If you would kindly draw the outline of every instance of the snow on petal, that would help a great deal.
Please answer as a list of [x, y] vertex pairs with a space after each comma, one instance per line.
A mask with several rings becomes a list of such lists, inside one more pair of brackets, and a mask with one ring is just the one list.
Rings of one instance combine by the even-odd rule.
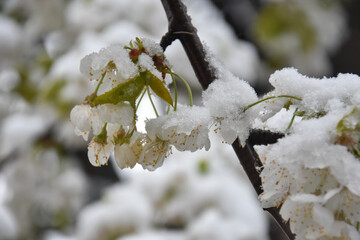
[[150, 138], [155, 141], [158, 138], [175, 146], [178, 150], [183, 151], [187, 150], [193, 152], [204, 147], [207, 151], [210, 146], [210, 141], [208, 135], [209, 131], [210, 117], [208, 110], [206, 108], [197, 106], [189, 107], [181, 106], [178, 110], [157, 118], [146, 121], [146, 129]]
[[[275, 97], [259, 104], [263, 112], [262, 119], [270, 129], [274, 126], [281, 116], [288, 116], [277, 112], [296, 108], [298, 119], [294, 123], [289, 117], [289, 127], [282, 130], [286, 135], [273, 144], [265, 146], [254, 146], [263, 164], [261, 175], [264, 192], [260, 196], [260, 200], [265, 207], [278, 206], [282, 204], [280, 213], [285, 220], [290, 219], [291, 230], [295, 233], [298, 239], [322, 239], [328, 237], [334, 237], [342, 239], [359, 239], [359, 232], [360, 214], [358, 210], [360, 206], [359, 175], [360, 168], [359, 155], [359, 119], [358, 108], [360, 96], [360, 80], [358, 76], [349, 74], [340, 74], [334, 78], [319, 79], [307, 77], [298, 73], [296, 69], [289, 68], [275, 72], [270, 78], [270, 82], [276, 89], [264, 97]], [[302, 99], [281, 99], [276, 97], [281, 96], [291, 96]]]
[[134, 111], [130, 104], [126, 103], [119, 103], [115, 105], [113, 104], [106, 104], [98, 105], [97, 107], [101, 118], [103, 122], [114, 123], [116, 123], [120, 125], [128, 126], [132, 124], [134, 116]]
[[157, 55], [158, 56], [163, 55], [163, 50], [160, 45], [151, 39], [147, 38], [141, 38], [141, 40], [143, 44], [144, 47], [150, 56], [152, 57]]
[[80, 65], [80, 69], [81, 73], [96, 85], [98, 84], [103, 76], [104, 74], [104, 78], [98, 92], [99, 95], [108, 91], [115, 87], [119, 84], [126, 81], [131, 78], [135, 77], [138, 73], [138, 69], [136, 65], [130, 60], [127, 49], [126, 51], [123, 45], [113, 45], [102, 49], [97, 53], [93, 53], [84, 57], [81, 61]]
[[340, 74], [336, 77], [319, 79], [315, 78], [311, 78], [301, 74], [295, 68], [286, 68], [277, 71], [271, 75], [269, 81], [275, 88], [275, 91], [271, 93], [277, 95], [285, 94], [295, 96], [302, 98], [302, 105], [307, 109], [317, 112], [324, 110], [324, 108], [329, 100], [334, 99], [339, 99], [342, 101], [353, 104], [356, 98], [355, 96], [359, 94], [360, 86], [360, 77], [354, 74]]
[[246, 140], [249, 135], [249, 131], [255, 118], [258, 116], [257, 112], [252, 108], [247, 109], [248, 106], [258, 100], [257, 96], [253, 88], [249, 84], [242, 80], [241, 80], [230, 74], [223, 74], [228, 78], [217, 80], [210, 84], [207, 90], [203, 91], [203, 102], [206, 108], [208, 108], [213, 119], [220, 124], [221, 129], [220, 129], [222, 136], [226, 142], [231, 143], [239, 136], [242, 145], [245, 145]]

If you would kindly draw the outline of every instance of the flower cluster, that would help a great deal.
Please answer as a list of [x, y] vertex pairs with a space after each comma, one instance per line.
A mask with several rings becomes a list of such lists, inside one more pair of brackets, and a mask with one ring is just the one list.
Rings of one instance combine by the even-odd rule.
[[[70, 117], [75, 126], [75, 133], [87, 140], [91, 132], [93, 137], [88, 146], [88, 158], [95, 167], [106, 164], [112, 151], [118, 166], [122, 169], [140, 164], [143, 168], [151, 171], [161, 166], [163, 162], [172, 152], [173, 147], [181, 151], [194, 151], [211, 148], [208, 133], [211, 126], [215, 126], [215, 132], [220, 132], [224, 142], [231, 143], [238, 138], [241, 144], [245, 145], [251, 128], [257, 127], [283, 132], [286, 136], [274, 144], [255, 147], [263, 165], [260, 174], [262, 181], [263, 192], [259, 198], [264, 208], [273, 207], [281, 207], [280, 212], [285, 221], [289, 220], [291, 229], [299, 239], [320, 239], [325, 238], [360, 239], [360, 184], [360, 108], [360, 80], [358, 76], [349, 74], [341, 74], [337, 78], [321, 79], [309, 78], [290, 68], [275, 72], [269, 79], [275, 89], [259, 99], [249, 84], [237, 78], [227, 71], [212, 57], [208, 59], [217, 69], [217, 78], [203, 94], [203, 107], [193, 106], [191, 91], [186, 81], [171, 70], [159, 45], [147, 39], [137, 40], [129, 46], [113, 46], [85, 57], [81, 63], [81, 72], [95, 83], [93, 93], [86, 97], [82, 104], [74, 107]], [[139, 132], [136, 127], [138, 106], [147, 92], [157, 118], [145, 120], [146, 133]], [[189, 89], [190, 106], [177, 105], [177, 92], [174, 76], [179, 77]], [[156, 95], [169, 105], [165, 114], [160, 116], [152, 100], [151, 95]], [[171, 79], [174, 85], [174, 100], [168, 88]]]
[[[135, 42], [130, 42], [129, 46], [114, 45], [91, 54], [82, 59], [80, 70], [94, 85], [94, 92], [86, 97], [83, 103], [74, 107], [70, 117], [75, 126], [75, 133], [87, 141], [90, 133], [94, 136], [90, 142], [88, 150], [88, 156], [91, 163], [95, 166], [100, 166], [106, 164], [111, 153], [114, 152], [115, 160], [120, 168], [133, 167], [138, 163], [142, 165], [144, 169], [153, 170], [162, 165], [165, 158], [169, 156], [173, 147], [180, 151], [189, 151], [193, 152], [203, 148], [207, 150], [211, 147], [208, 135], [210, 127], [215, 125], [214, 132], [220, 132], [224, 142], [232, 144], [237, 137], [244, 146], [254, 120], [258, 115], [252, 105], [257, 102], [258, 98], [254, 90], [249, 84], [223, 69], [220, 63], [214, 58], [208, 59], [217, 69], [218, 79], [212, 83], [203, 95], [203, 107], [193, 106], [191, 90], [187, 82], [171, 70], [159, 45], [150, 40], [137, 38]], [[146, 120], [146, 133], [137, 132], [136, 126], [138, 106], [147, 92], [157, 118]], [[177, 90], [174, 76], [178, 77], [186, 86], [189, 92], [190, 106], [177, 106]], [[156, 95], [169, 105], [165, 115], [159, 116], [151, 96]], [[174, 101], [168, 87], [172, 80], [174, 88]]]
[[[303, 76], [294, 69], [286, 69], [275, 72], [269, 80], [276, 89], [264, 97], [265, 101], [258, 104], [266, 127], [283, 131], [287, 135], [274, 144], [255, 147], [264, 166], [261, 173], [263, 192], [260, 197], [263, 207], [281, 207], [280, 212], [285, 221], [289, 220], [291, 229], [298, 239], [360, 239], [360, 221], [360, 160], [359, 148], [360, 128], [360, 112], [358, 108], [360, 101], [360, 78], [354, 75], [346, 74], [340, 74], [337, 78], [323, 79], [316, 79]], [[291, 112], [293, 116], [288, 119], [287, 123], [281, 120], [286, 116], [286, 112]]]
[[[130, 42], [130, 46], [115, 45], [91, 54], [82, 59], [80, 70], [94, 85], [94, 91], [86, 97], [83, 103], [74, 107], [71, 112], [70, 117], [75, 126], [75, 133], [87, 140], [92, 133], [92, 139], [88, 146], [88, 157], [92, 165], [99, 166], [107, 164], [110, 155], [113, 151], [115, 159], [120, 168], [133, 167], [138, 163], [145, 169], [154, 170], [163, 164], [164, 159], [170, 155], [173, 146], [182, 151], [188, 150], [193, 151], [203, 148], [209, 149], [210, 145], [208, 135], [209, 119], [207, 110], [200, 107], [192, 107], [192, 97], [189, 89], [191, 107], [177, 106], [177, 93], [175, 87], [175, 99], [173, 99], [167, 85], [178, 75], [172, 72], [159, 45], [148, 39], [141, 39], [137, 38], [135, 42]], [[137, 110], [141, 101], [147, 92], [157, 117], [146, 122], [147, 133], [141, 133], [136, 129], [137, 117]], [[154, 94], [168, 104], [168, 110], [165, 116], [160, 116], [152, 100]]]

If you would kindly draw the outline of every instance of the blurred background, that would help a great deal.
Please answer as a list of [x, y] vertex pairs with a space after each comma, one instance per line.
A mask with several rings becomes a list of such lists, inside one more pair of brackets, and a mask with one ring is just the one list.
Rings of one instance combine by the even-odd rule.
[[[81, 103], [90, 90], [89, 82], [79, 73], [79, 63], [84, 56], [115, 43], [127, 44], [136, 37], [147, 37], [159, 42], [167, 30], [167, 21], [160, 0], [0, 0], [0, 240], [152, 240], [188, 240], [258, 240], [268, 239], [272, 228], [258, 203], [256, 197], [231, 147], [221, 143], [215, 133], [211, 133], [212, 145], [210, 151], [200, 151], [196, 153], [174, 152], [161, 168], [152, 173], [137, 167], [131, 170], [119, 170], [111, 160], [109, 166], [98, 168], [92, 167], [87, 158], [87, 143], [74, 134], [74, 127], [69, 121], [69, 112], [74, 105]], [[288, 66], [297, 67], [302, 74], [331, 77], [340, 72], [360, 73], [360, 2], [355, 0], [186, 0], [186, 5], [201, 39], [231, 72], [250, 83], [260, 95], [270, 90], [267, 80], [273, 71]], [[201, 89], [179, 42], [174, 42], [165, 53], [174, 70], [184, 77], [192, 86], [196, 104], [201, 105]], [[142, 113], [148, 113], [146, 102], [142, 108]], [[185, 87], [184, 97], [179, 100], [187, 104]]]

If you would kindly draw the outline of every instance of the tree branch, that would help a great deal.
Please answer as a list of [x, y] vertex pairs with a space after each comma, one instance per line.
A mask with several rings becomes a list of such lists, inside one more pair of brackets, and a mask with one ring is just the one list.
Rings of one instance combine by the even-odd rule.
[[179, 0], [161, 0], [165, 10], [168, 19], [169, 25], [168, 32], [162, 39], [160, 44], [163, 48], [165, 50], [167, 46], [177, 39], [181, 42], [194, 70], [197, 77], [203, 89], [206, 89], [210, 84], [216, 77], [214, 70], [205, 59], [206, 59], [205, 51], [203, 50], [203, 46], [197, 34], [197, 29], [191, 24], [191, 18], [187, 15], [187, 11], [185, 5]]
[[[206, 55], [202, 44], [197, 34], [197, 30], [192, 24], [185, 5], [179, 0], [161, 0], [166, 13], [169, 25], [168, 32], [162, 39], [160, 44], [164, 50], [176, 39], [180, 40], [191, 63], [196, 75], [204, 90], [216, 79], [215, 70], [206, 60]], [[254, 130], [252, 131], [245, 147], [241, 147], [237, 139], [232, 145], [232, 146], [237, 156], [247, 175], [258, 195], [262, 193], [261, 179], [258, 171], [256, 167], [261, 165], [258, 156], [253, 147], [255, 144], [265, 144], [274, 143], [283, 136], [282, 134], [272, 133], [268, 131]], [[280, 216], [278, 208], [269, 208], [263, 209], [270, 213], [287, 235], [289, 239], [294, 239], [294, 235], [291, 231], [288, 224], [285, 223]]]

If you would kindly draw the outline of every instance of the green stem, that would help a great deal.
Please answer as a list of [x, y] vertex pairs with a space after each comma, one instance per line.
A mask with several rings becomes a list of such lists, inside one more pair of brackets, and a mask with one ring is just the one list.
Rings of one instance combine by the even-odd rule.
[[146, 90], [144, 90], [140, 97], [140, 98], [136, 106], [135, 112], [136, 110], [137, 112], [138, 106], [139, 108], [140, 103], [142, 100], [142, 99], [144, 96], [146, 92]]
[[101, 84], [103, 83], [103, 80], [106, 74], [106, 73], [105, 71], [102, 75], [102, 76], [94, 92], [94, 96], [97, 96], [97, 93]]
[[129, 140], [133, 135], [136, 129], [135, 126], [134, 129], [133, 127], [131, 131], [129, 134], [130, 128], [126, 135]]
[[177, 107], [177, 88], [175, 79], [173, 75], [171, 74], [170, 73], [173, 82], [174, 88], [174, 102], [175, 100], [174, 107], [174, 111], [176, 111]]
[[170, 110], [170, 106], [171, 106], [169, 103], [167, 109], [166, 114], [168, 114]]
[[129, 102], [134, 111], [133, 112], [133, 123], [135, 129], [136, 123], [137, 114], [136, 116], [137, 107], [135, 101], [136, 100], [133, 100], [129, 101]]
[[154, 104], [151, 97], [150, 91], [148, 85], [146, 85], [146, 89], [148, 93], [149, 98], [154, 110], [154, 111], [156, 115], [156, 117], [159, 117], [158, 113]]
[[296, 108], [294, 112], [291, 120], [288, 126], [286, 131], [290, 131], [289, 130], [291, 127], [293, 123], [296, 116], [296, 114], [298, 110], [298, 108]]
[[166, 72], [172, 75], [174, 75], [180, 79], [185, 85], [187, 88], [189, 95], [190, 102], [190, 106], [193, 106], [193, 100], [192, 93], [191, 89], [189, 85], [181, 76], [176, 73], [172, 72]]
[[289, 95], [281, 95], [277, 96], [273, 96], [262, 99], [256, 102], [251, 104], [244, 108], [243, 112], [244, 112], [250, 108], [260, 103], [270, 99], [281, 98], [290, 98], [295, 99], [300, 101], [302, 100], [301, 98]]

